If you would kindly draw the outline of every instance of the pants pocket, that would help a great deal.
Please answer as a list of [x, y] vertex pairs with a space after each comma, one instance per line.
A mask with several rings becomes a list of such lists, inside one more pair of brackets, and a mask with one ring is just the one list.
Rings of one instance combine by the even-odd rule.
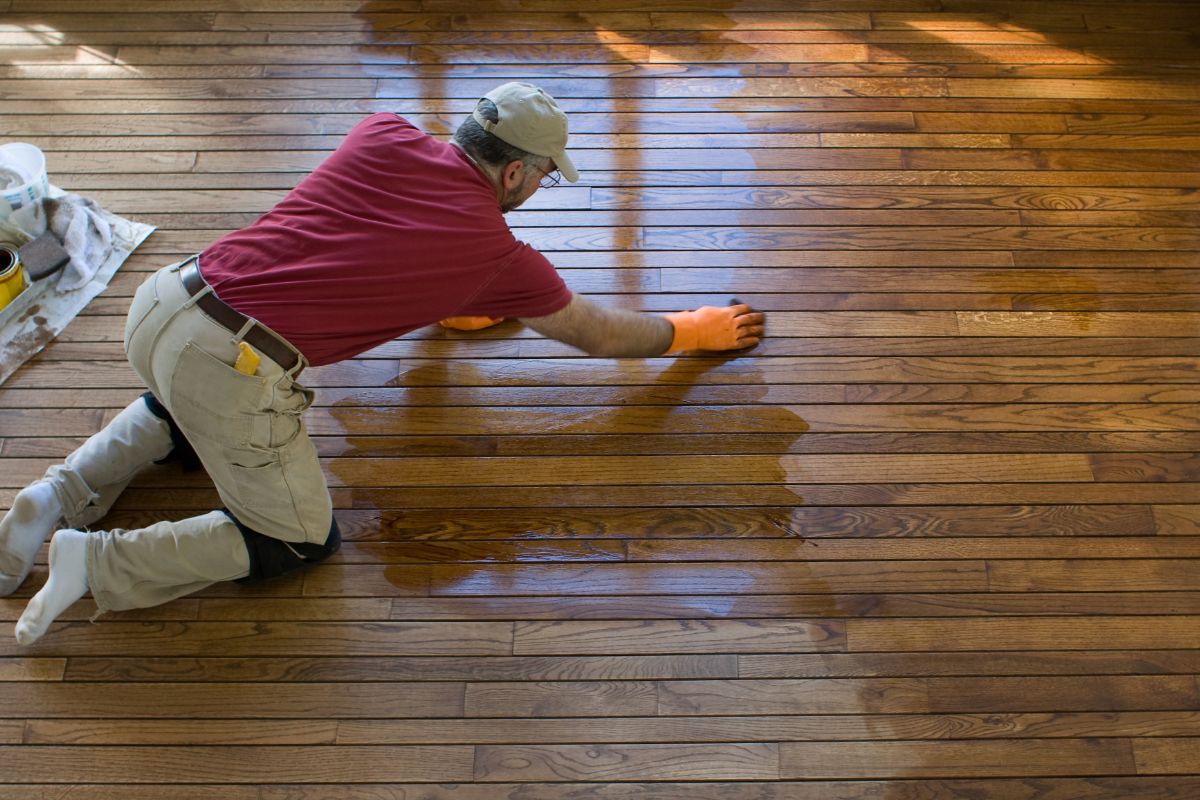
[[220, 493], [242, 525], [272, 537], [288, 541], [322, 542], [327, 536], [332, 516], [332, 504], [314, 446], [305, 434], [301, 434], [286, 446], [269, 451], [255, 450], [229, 452], [226, 473], [228, 480], [216, 480]]
[[189, 341], [183, 347], [173, 369], [167, 404], [172, 416], [189, 437], [195, 435], [232, 449], [265, 448], [270, 447], [271, 423], [267, 398], [268, 380], [262, 377], [247, 375]]
[[241, 522], [251, 529], [289, 540], [303, 540], [304, 535], [290, 489], [284, 477], [282, 464], [277, 456], [273, 456], [265, 463], [246, 464], [231, 462], [229, 468], [232, 484], [228, 489], [236, 498], [238, 505], [232, 509]]

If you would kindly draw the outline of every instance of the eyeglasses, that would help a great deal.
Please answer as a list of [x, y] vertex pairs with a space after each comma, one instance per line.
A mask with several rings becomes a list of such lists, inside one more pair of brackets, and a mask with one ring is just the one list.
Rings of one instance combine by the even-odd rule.
[[559, 185], [562, 177], [560, 171], [554, 169], [554, 171], [543, 173], [542, 177], [539, 181], [539, 186], [542, 188], [551, 188]]

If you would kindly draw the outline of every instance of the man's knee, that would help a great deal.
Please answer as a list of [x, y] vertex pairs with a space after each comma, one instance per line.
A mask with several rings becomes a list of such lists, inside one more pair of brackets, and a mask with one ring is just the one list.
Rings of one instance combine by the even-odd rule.
[[340, 549], [341, 541], [340, 529], [335, 518], [331, 518], [330, 532], [322, 545], [304, 542], [287, 542], [264, 535], [245, 526], [227, 509], [222, 510], [231, 519], [241, 532], [249, 558], [249, 574], [237, 582], [254, 582], [288, 574], [307, 565], [322, 561]]

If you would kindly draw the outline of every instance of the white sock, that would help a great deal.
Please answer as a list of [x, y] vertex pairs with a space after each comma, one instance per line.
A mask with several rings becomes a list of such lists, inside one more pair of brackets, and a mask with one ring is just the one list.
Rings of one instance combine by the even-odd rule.
[[50, 574], [46, 584], [30, 601], [15, 627], [16, 640], [22, 645], [32, 644], [45, 633], [51, 623], [68, 608], [85, 594], [88, 588], [87, 575], [87, 533], [70, 529], [64, 529], [57, 532], [52, 539], [49, 552]]
[[0, 521], [0, 596], [6, 596], [14, 592], [28, 576], [39, 548], [57, 526], [64, 511], [50, 483], [39, 481], [23, 489], [16, 497], [11, 508]]

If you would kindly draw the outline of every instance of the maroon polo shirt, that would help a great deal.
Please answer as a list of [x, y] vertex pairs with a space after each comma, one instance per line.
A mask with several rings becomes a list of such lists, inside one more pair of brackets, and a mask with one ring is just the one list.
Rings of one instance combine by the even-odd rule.
[[274, 208], [249, 227], [227, 234], [201, 253], [201, 271], [219, 298], [240, 312], [261, 321], [297, 347], [314, 367], [350, 358], [412, 330], [451, 316], [527, 317], [548, 315], [565, 307], [572, 296], [551, 263], [536, 250], [516, 239], [501, 214], [492, 185], [461, 149], [431, 137], [394, 113], [373, 114], [353, 128], [338, 149]]

